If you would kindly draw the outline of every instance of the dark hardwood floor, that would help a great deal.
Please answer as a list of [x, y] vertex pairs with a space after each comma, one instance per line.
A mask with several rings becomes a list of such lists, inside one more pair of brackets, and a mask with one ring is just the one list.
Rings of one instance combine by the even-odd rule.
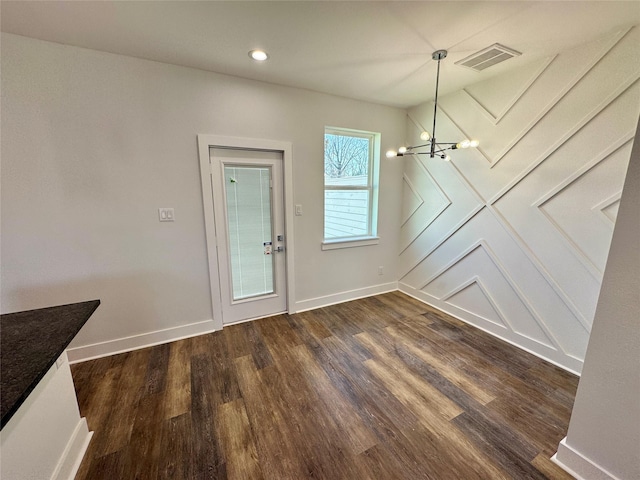
[[74, 365], [72, 370], [81, 412], [95, 433], [76, 479], [204, 479], [453, 479], [571, 479], [549, 460], [566, 433], [578, 378], [398, 292], [394, 292], [294, 315], [283, 315], [225, 328], [220, 332]]

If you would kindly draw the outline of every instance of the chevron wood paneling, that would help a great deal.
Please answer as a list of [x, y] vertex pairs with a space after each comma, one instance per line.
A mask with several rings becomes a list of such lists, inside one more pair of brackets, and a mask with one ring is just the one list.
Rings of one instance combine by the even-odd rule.
[[609, 243], [607, 239], [612, 233], [612, 229], [615, 218], [614, 213], [610, 210], [607, 224], [599, 222], [597, 216], [603, 213], [597, 207], [612, 197], [620, 198], [622, 190], [624, 176], [630, 154], [632, 141], [628, 140], [623, 147], [610, 154], [598, 159], [596, 164], [564, 186], [542, 202], [535, 204], [568, 243], [575, 253], [577, 258], [591, 270], [597, 280], [601, 279], [605, 266]]
[[507, 321], [504, 315], [482, 280], [478, 276], [474, 276], [443, 297], [442, 300], [457, 308], [472, 313], [485, 320], [493, 323], [500, 327], [506, 328]]
[[405, 233], [402, 244], [404, 249], [430, 225], [452, 203], [442, 189], [418, 159], [414, 157], [406, 167], [404, 178], [403, 221], [402, 227]]
[[[600, 288], [640, 107], [640, 30], [636, 27], [617, 31], [569, 51], [531, 62], [510, 76], [492, 78], [441, 98], [438, 107], [438, 139], [478, 138], [482, 148], [453, 152], [451, 163], [425, 156], [407, 157], [405, 165], [405, 201], [399, 260], [400, 289], [573, 372], [580, 372]], [[409, 144], [419, 143], [418, 134], [432, 123], [432, 104], [423, 104], [409, 111]]]
[[413, 186], [411, 181], [406, 174], [403, 177], [403, 198], [402, 225], [406, 224], [406, 223], [420, 206], [424, 205], [424, 200]]
[[593, 211], [600, 215], [597, 217], [601, 219], [612, 229], [613, 229], [617, 215], [621, 197], [621, 192], [620, 192], [598, 204], [593, 207]]
[[550, 64], [553, 61], [554, 57], [542, 59], [525, 66], [515, 71], [511, 71], [508, 76], [503, 76], [490, 82], [479, 82], [468, 87], [463, 90], [466, 93], [474, 100], [481, 111], [484, 114], [495, 124], [499, 123], [523, 95], [526, 90], [532, 85]]

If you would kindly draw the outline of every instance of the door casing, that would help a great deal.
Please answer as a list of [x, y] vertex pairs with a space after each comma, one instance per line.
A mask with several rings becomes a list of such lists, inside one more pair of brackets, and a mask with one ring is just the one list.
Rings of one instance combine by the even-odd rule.
[[217, 253], [217, 236], [213, 203], [214, 199], [211, 182], [210, 148], [233, 148], [249, 150], [267, 150], [281, 152], [283, 165], [284, 213], [285, 250], [287, 283], [286, 290], [288, 313], [295, 313], [295, 295], [294, 240], [293, 224], [294, 218], [293, 202], [292, 143], [283, 141], [202, 134], [197, 136], [199, 156], [208, 261], [213, 320], [216, 330], [223, 328], [223, 315], [221, 301], [221, 291], [218, 258]]

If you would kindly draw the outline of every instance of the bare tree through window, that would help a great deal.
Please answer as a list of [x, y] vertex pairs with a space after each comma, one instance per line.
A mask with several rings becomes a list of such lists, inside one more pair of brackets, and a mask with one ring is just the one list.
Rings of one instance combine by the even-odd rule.
[[329, 134], [325, 134], [325, 162], [325, 175], [330, 178], [338, 178], [364, 176], [368, 175], [369, 161], [369, 139], [351, 136]]

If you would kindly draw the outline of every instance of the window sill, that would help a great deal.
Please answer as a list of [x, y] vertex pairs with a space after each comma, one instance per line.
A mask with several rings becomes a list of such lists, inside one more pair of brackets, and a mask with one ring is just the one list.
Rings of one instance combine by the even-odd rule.
[[379, 244], [379, 237], [357, 237], [359, 238], [348, 239], [326, 240], [322, 242], [321, 247], [322, 250], [329, 250], [347, 248], [364, 246], [375, 245]]

